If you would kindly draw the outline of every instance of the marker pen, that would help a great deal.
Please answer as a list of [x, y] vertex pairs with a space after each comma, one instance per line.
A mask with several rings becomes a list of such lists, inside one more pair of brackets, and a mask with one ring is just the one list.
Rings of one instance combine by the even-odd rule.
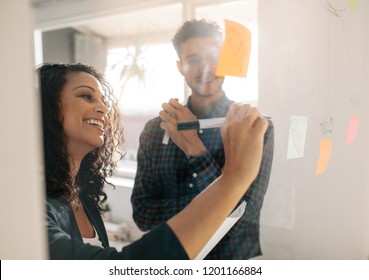
[[[202, 129], [213, 128], [220, 127], [223, 122], [225, 119], [225, 117], [220, 117], [222, 118], [201, 119], [196, 120], [192, 121], [187, 121], [177, 122], [177, 130], [186, 130], [197, 129], [195, 130]], [[262, 116], [268, 119], [271, 119], [271, 117], [267, 116]]]
[[220, 127], [221, 125], [225, 119], [226, 118], [222, 117], [220, 118], [203, 119], [199, 119], [192, 121], [187, 121], [177, 122], [177, 129], [180, 130], [187, 130], [196, 129], [196, 130], [200, 129], [213, 128]]

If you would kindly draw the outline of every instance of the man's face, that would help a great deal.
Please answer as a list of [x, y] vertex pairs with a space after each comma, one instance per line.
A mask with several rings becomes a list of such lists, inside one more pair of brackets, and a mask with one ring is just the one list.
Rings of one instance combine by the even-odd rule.
[[222, 92], [222, 85], [224, 81], [224, 77], [216, 77], [214, 74], [216, 69], [221, 43], [219, 39], [208, 37], [200, 37], [198, 38], [192, 38], [181, 44], [181, 50], [180, 61], [177, 62], [178, 69], [184, 77], [188, 86], [192, 89], [192, 93], [201, 96], [212, 96]]

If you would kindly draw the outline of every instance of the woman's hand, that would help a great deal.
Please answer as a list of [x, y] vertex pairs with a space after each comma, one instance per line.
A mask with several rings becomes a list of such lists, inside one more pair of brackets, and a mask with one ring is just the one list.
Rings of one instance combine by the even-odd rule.
[[264, 135], [268, 126], [268, 122], [266, 118], [261, 116], [257, 109], [247, 104], [232, 104], [228, 112], [225, 120], [221, 127], [221, 131], [225, 155], [225, 163], [222, 174], [227, 175], [235, 176], [240, 179], [244, 176], [250, 177], [255, 179], [258, 173], [261, 164], [263, 143]]

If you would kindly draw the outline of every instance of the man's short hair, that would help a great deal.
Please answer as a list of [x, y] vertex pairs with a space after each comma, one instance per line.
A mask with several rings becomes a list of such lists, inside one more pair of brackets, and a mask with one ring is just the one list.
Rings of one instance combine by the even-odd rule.
[[189, 20], [184, 23], [177, 31], [175, 35], [172, 40], [173, 45], [176, 51], [179, 58], [181, 53], [181, 44], [192, 38], [206, 37], [210, 37], [217, 38], [222, 40], [223, 34], [221, 27], [217, 23], [203, 19], [199, 20], [192, 19], [194, 20]]

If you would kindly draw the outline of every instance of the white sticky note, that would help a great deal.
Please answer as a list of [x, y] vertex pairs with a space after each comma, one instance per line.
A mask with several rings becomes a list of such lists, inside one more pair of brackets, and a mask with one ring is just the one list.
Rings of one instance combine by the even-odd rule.
[[288, 159], [302, 158], [304, 155], [304, 151], [306, 136], [308, 119], [304, 116], [291, 116], [290, 122], [289, 137], [288, 141], [287, 158]]

